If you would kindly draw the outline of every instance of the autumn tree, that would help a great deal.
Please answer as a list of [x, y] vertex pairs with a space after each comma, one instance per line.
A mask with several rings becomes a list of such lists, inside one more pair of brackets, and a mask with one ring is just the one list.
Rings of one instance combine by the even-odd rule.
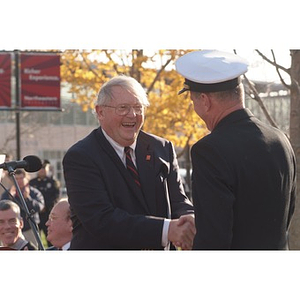
[[85, 112], [94, 108], [94, 101], [102, 84], [114, 76], [122, 74], [131, 76], [138, 80], [146, 90], [150, 102], [150, 106], [147, 110], [145, 123], [143, 129], [147, 131], [164, 137], [170, 140], [179, 148], [184, 149], [206, 134], [207, 130], [203, 121], [197, 116], [192, 107], [190, 99], [187, 95], [178, 96], [177, 94], [183, 83], [183, 79], [174, 69], [174, 61], [180, 56], [187, 52], [182, 50], [163, 50], [146, 53], [146, 50], [133, 50], [129, 51], [121, 50], [94, 50], [92, 51], [68, 50], [63, 52], [61, 57], [62, 65], [61, 71], [62, 79], [70, 85], [70, 90], [75, 96], [73, 101], [79, 104]]

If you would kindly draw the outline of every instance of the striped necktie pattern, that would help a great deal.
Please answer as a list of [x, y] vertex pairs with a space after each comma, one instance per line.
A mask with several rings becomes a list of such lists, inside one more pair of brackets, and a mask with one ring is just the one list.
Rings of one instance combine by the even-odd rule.
[[129, 147], [125, 147], [124, 149], [126, 156], [126, 163], [127, 169], [133, 178], [136, 184], [140, 187], [141, 187], [140, 181], [139, 179], [139, 175], [137, 170], [132, 160], [131, 153], [130, 155], [131, 148]]

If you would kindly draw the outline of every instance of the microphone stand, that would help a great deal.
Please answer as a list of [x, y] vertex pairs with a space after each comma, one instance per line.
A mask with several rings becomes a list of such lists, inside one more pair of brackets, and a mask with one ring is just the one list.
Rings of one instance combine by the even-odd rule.
[[26, 219], [27, 219], [32, 230], [39, 247], [39, 250], [45, 250], [42, 243], [41, 239], [38, 233], [38, 229], [36, 224], [32, 218], [32, 212], [30, 213], [28, 209], [27, 205], [24, 198], [19, 186], [15, 178], [15, 173], [13, 167], [9, 166], [7, 169], [8, 172], [10, 176], [13, 180], [15, 186], [18, 192], [21, 202], [22, 205], [26, 215]]

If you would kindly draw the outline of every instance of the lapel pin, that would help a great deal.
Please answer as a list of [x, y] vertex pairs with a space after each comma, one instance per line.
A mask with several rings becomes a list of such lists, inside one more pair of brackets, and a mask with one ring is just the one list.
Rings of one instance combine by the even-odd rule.
[[146, 155], [146, 160], [149, 161], [150, 161], [151, 157], [151, 155]]

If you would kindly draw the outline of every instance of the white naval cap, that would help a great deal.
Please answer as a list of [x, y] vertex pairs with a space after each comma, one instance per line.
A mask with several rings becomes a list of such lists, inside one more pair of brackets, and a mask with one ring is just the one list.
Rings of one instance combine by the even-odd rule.
[[205, 50], [201, 51], [196, 51], [190, 52], [182, 56], [175, 63], [176, 71], [185, 78], [184, 88], [177, 94], [180, 94], [188, 90], [198, 92], [214, 92], [230, 90], [236, 87], [240, 82], [240, 78], [239, 76], [247, 72], [248, 68], [248, 62], [244, 59], [233, 53], [224, 52], [215, 50]]

